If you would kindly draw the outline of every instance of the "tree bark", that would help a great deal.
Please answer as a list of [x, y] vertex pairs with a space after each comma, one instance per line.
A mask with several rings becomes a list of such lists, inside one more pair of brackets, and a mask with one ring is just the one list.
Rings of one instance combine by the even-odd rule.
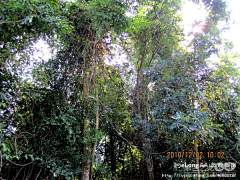
[[[96, 79], [97, 75], [97, 63], [95, 59], [94, 69], [93, 80], [93, 81], [95, 92], [96, 108], [95, 124], [95, 139], [98, 135], [99, 121], [99, 100], [98, 93], [97, 78]], [[91, 156], [92, 154], [92, 158], [94, 158], [97, 145], [97, 140], [96, 140], [93, 145], [92, 151]], [[93, 171], [93, 163], [91, 163], [90, 179], [92, 179]]]
[[[195, 131], [194, 147], [195, 153], [196, 154], [198, 154], [198, 148], [197, 135], [197, 131]], [[199, 159], [197, 155], [196, 157], [196, 164], [198, 164], [198, 180], [202, 179], [200, 177], [199, 161]]]
[[[83, 101], [84, 105], [85, 115], [86, 116], [84, 120], [84, 130], [83, 128], [84, 139], [88, 138], [88, 135], [90, 131], [90, 122], [88, 117], [88, 113], [87, 111], [89, 107], [89, 78], [90, 74], [89, 69], [85, 63], [84, 73], [84, 77], [83, 92]], [[90, 167], [91, 163], [90, 159], [91, 153], [91, 146], [84, 140], [85, 145], [84, 150], [85, 156], [87, 156], [87, 160], [85, 160], [82, 164], [82, 171], [81, 180], [89, 180], [90, 176]]]
[[[145, 159], [147, 167], [148, 174], [149, 180], [154, 180], [153, 164], [152, 157], [151, 155], [150, 155], [151, 154], [147, 155], [146, 159]], [[150, 139], [148, 138], [146, 138], [146, 142], [147, 141], [145, 145], [147, 148], [148, 149], [150, 149], [151, 148], [150, 143]]]

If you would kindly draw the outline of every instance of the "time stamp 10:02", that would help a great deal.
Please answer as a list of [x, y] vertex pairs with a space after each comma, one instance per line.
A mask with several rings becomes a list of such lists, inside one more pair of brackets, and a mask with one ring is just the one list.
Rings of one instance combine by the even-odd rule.
[[212, 152], [208, 152], [204, 154], [203, 152], [167, 152], [167, 158], [172, 158], [170, 159], [177, 158], [201, 158], [199, 159], [204, 158], [224, 158], [224, 152], [218, 152], [216, 153]]

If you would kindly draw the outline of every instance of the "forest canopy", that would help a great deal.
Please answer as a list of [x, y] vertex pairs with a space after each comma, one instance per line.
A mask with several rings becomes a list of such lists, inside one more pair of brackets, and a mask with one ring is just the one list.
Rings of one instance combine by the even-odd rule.
[[[60, 0], [0, 0], [0, 113], [0, 179], [14, 180], [31, 179], [65, 179], [69, 180], [112, 179], [146, 180], [163, 179], [174, 179], [174, 177], [165, 177], [164, 174], [176, 174], [176, 164], [198, 164], [231, 163], [236, 166], [234, 172], [240, 172], [239, 160], [240, 132], [240, 72], [233, 60], [239, 59], [239, 53], [231, 53], [232, 44], [222, 39], [220, 34], [228, 27], [218, 26], [223, 22], [227, 23], [230, 17], [225, 0], [191, 0], [196, 4], [202, 4], [208, 13], [205, 22], [194, 22], [193, 27], [200, 27], [200, 30], [185, 34], [181, 10], [185, 1], [181, 0], [81, 0], [70, 1]], [[39, 40], [45, 42], [50, 50], [44, 54], [52, 53], [46, 61], [43, 57], [35, 57]], [[202, 170], [198, 167], [195, 172], [197, 175], [213, 173], [211, 169]], [[210, 63], [213, 55], [219, 57], [219, 62]], [[240, 173], [235, 173], [235, 179], [240, 178]], [[192, 176], [184, 179], [194, 179]]]

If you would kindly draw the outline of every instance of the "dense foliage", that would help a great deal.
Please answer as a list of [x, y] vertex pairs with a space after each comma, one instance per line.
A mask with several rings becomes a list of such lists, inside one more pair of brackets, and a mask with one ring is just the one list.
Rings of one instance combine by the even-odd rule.
[[[85, 179], [162, 179], [164, 174], [174, 174], [174, 164], [184, 162], [193, 164], [219, 162], [230, 162], [238, 164], [235, 171], [240, 171], [239, 162], [240, 131], [239, 86], [240, 72], [233, 60], [239, 58], [239, 54], [231, 54], [229, 43], [224, 42], [220, 35], [219, 22], [228, 20], [229, 14], [226, 10], [226, 3], [221, 0], [212, 0], [192, 1], [197, 4], [202, 3], [209, 13], [201, 32], [191, 32], [192, 40], [187, 44], [181, 23], [182, 19], [180, 11], [183, 3], [181, 0], [157, 1], [108, 0], [74, 1], [70, 2], [62, 0], [0, 0], [1, 13], [0, 20], [0, 133], [0, 179]], [[45, 41], [50, 47], [52, 55], [47, 61], [36, 57], [34, 46], [40, 40]], [[203, 152], [204, 158], [169, 158], [168, 152]], [[208, 61], [213, 55], [217, 55], [221, 61], [210, 66]], [[206, 156], [210, 153], [224, 152], [223, 158]], [[116, 63], [106, 63], [107, 59]], [[196, 26], [202, 22], [196, 22]], [[240, 178], [238, 173], [236, 178]]]

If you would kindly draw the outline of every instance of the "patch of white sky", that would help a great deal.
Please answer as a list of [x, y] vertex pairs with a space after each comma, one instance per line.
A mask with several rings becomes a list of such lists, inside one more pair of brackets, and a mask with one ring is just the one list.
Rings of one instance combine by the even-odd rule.
[[224, 38], [229, 40], [233, 42], [234, 46], [234, 51], [240, 52], [240, 32], [239, 34], [240, 26], [240, 19], [239, 21], [240, 13], [239, 9], [240, 3], [240, 1], [238, 0], [228, 0], [227, 3], [228, 7], [227, 10], [231, 12], [230, 17], [230, 24], [229, 22], [230, 27], [229, 31], [223, 32], [222, 35]]
[[[197, 33], [201, 33], [201, 30], [204, 26], [205, 21], [208, 14], [203, 4], [196, 4], [190, 1], [186, 0], [184, 2], [184, 3], [182, 11], [183, 15], [183, 20], [182, 24], [184, 28], [184, 32], [186, 35], [186, 44], [192, 40], [193, 36], [193, 34], [188, 36], [189, 32]], [[226, 0], [227, 6], [227, 11], [231, 12], [230, 17], [228, 24], [225, 23], [227, 22], [220, 22], [218, 25], [219, 29], [225, 26], [229, 26], [229, 29], [221, 32], [221, 38], [227, 42], [232, 42], [234, 46], [232, 50], [229, 54], [234, 54], [232, 53], [240, 52], [240, 32], [239, 34], [240, 26], [240, 20], [239, 22], [240, 13], [239, 9], [240, 1], [238, 0]], [[212, 63], [221, 61], [220, 60], [218, 56], [219, 55], [212, 55], [209, 59]], [[199, 22], [199, 26], [197, 26], [193, 27], [192, 24], [196, 22]], [[240, 59], [236, 60], [237, 65], [240, 67]]]
[[[25, 53], [29, 53], [27, 52], [32, 51], [29, 55], [30, 59], [27, 62], [29, 63], [22, 65], [24, 66], [19, 68], [23, 70], [22, 78], [25, 79], [29, 80], [27, 81], [32, 81], [33, 78], [31, 74], [29, 73], [33, 70], [32, 69], [36, 67], [38, 63], [46, 62], [53, 57], [56, 53], [56, 51], [51, 50], [51, 49], [47, 42], [42, 39], [39, 39], [36, 43], [25, 50]], [[21, 61], [22, 58], [24, 58], [24, 54], [22, 57], [22, 54], [18, 54], [17, 53], [16, 58]]]
[[[200, 33], [202, 29], [202, 26], [200, 26], [205, 24], [204, 23], [208, 15], [207, 11], [204, 9], [204, 5], [202, 4], [196, 4], [190, 1], [185, 0], [183, 3], [182, 12], [182, 16], [183, 20], [181, 24], [183, 27], [184, 32], [185, 36], [185, 43], [183, 43], [183, 46], [187, 45], [193, 38], [194, 36], [193, 34], [189, 35], [190, 32], [196, 33]], [[198, 23], [201, 25], [193, 27], [193, 23], [195, 23], [196, 22], [200, 22]]]

